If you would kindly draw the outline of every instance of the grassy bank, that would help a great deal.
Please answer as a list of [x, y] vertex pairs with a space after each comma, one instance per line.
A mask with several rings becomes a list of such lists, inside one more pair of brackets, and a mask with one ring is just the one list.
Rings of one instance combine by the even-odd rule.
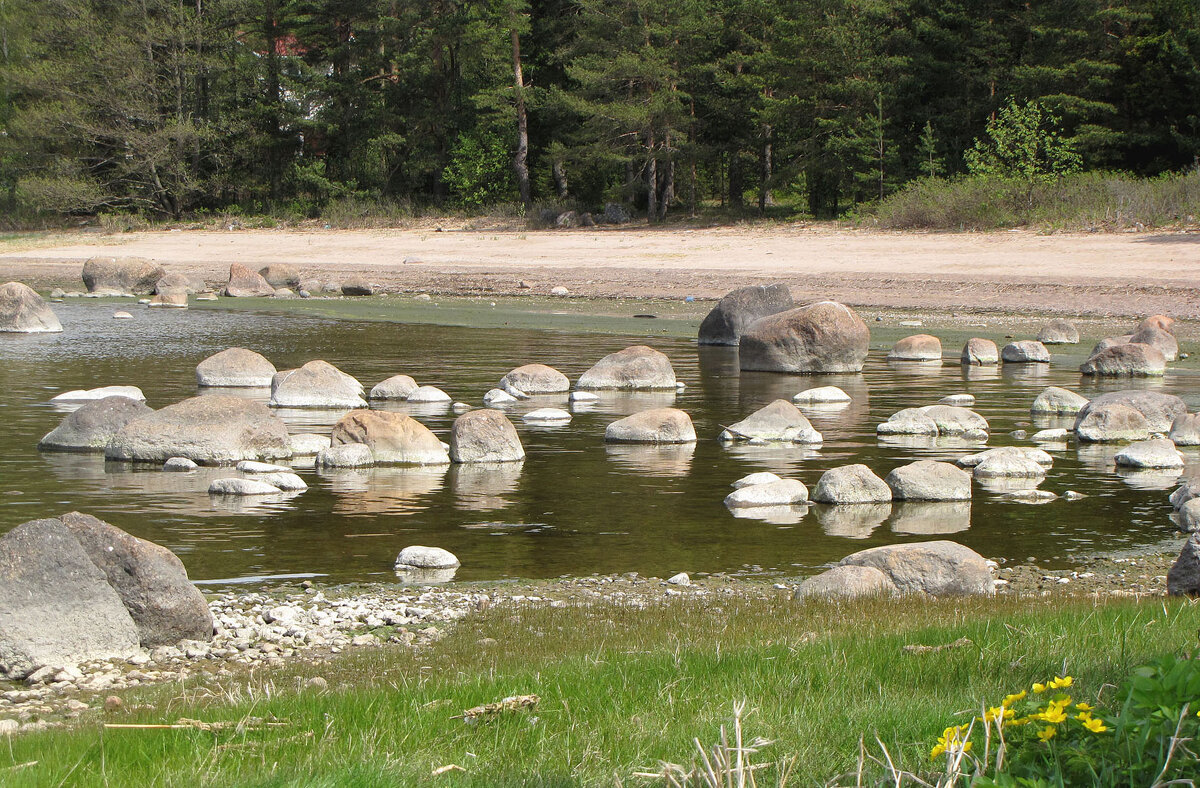
[[880, 202], [862, 207], [857, 218], [861, 225], [898, 230], [990, 230], [1019, 227], [1069, 231], [1119, 231], [1127, 229], [1195, 227], [1200, 213], [1200, 172], [1192, 171], [1147, 179], [1117, 173], [1087, 172], [1032, 182], [991, 177], [917, 180]]
[[[128, 694], [122, 710], [85, 717], [78, 728], [19, 736], [0, 746], [0, 781], [7, 785], [385, 785], [433, 783], [451, 785], [638, 785], [658, 782], [635, 774], [659, 770], [661, 760], [690, 765], [697, 739], [714, 743], [736, 700], [746, 700], [745, 733], [773, 740], [755, 759], [791, 763], [792, 785], [812, 784], [857, 767], [860, 737], [871, 743], [876, 733], [908, 769], [929, 768], [929, 747], [946, 725], [966, 720], [982, 703], [1056, 674], [1073, 674], [1079, 699], [1103, 699], [1129, 670], [1155, 656], [1196, 646], [1197, 607], [1181, 601], [1095, 603], [1086, 599], [876, 601], [837, 606], [713, 594], [704, 605], [692, 600], [656, 606], [493, 609], [463, 622], [428, 653], [375, 649], [315, 664]], [[459, 716], [467, 709], [523, 693], [541, 696], [537, 709], [501, 713], [471, 726]], [[176, 728], [102, 728], [100, 723], [173, 724], [182, 718], [217, 724]], [[915, 652], [904, 646], [957, 644], [942, 650]], [[311, 689], [306, 681], [319, 674], [329, 690]], [[774, 784], [769, 774], [761, 774], [759, 785]]]

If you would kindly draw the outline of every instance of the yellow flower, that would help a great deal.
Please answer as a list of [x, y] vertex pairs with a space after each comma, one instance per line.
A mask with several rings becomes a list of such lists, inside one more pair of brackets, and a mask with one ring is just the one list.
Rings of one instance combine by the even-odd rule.
[[1049, 686], [1054, 689], [1070, 687], [1073, 683], [1073, 679], [1070, 675], [1065, 677], [1057, 677], [1050, 682]]
[[1047, 726], [1047, 727], [1038, 732], [1037, 736], [1041, 741], [1045, 742], [1054, 737], [1057, 731], [1055, 727], [1051, 726]]
[[944, 753], [946, 749], [944, 744], [939, 742], [931, 751], [931, 759], [935, 759]]
[[1075, 708], [1085, 712], [1090, 711], [1094, 708], [1085, 702], [1082, 702], [1075, 705]]
[[1017, 702], [1025, 698], [1027, 693], [1024, 689], [1018, 693], [1009, 695], [1004, 698], [1001, 705], [1007, 708], [1012, 706]]
[[1051, 705], [1046, 711], [1035, 716], [1039, 719], [1046, 722], [1056, 724], [1064, 722], [1067, 717], [1061, 708]]
[[1099, 733], [1108, 730], [1101, 719], [1092, 718], [1089, 714], [1085, 720], [1084, 717], [1084, 713], [1077, 716], [1079, 718], [1085, 728], [1095, 733]]
[[1032, 689], [1034, 693], [1039, 694], [1045, 692], [1047, 688], [1047, 684], [1037, 683], [1032, 684]]

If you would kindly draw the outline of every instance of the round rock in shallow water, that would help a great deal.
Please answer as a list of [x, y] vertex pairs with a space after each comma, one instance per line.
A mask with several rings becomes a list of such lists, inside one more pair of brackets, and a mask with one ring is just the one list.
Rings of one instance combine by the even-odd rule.
[[0, 333], [55, 333], [63, 330], [57, 317], [41, 297], [31, 288], [19, 282], [10, 282], [0, 286]]
[[1077, 344], [1080, 339], [1078, 330], [1071, 322], [1060, 319], [1056, 319], [1045, 325], [1038, 334], [1037, 341], [1046, 344]]
[[186, 472], [196, 470], [199, 466], [193, 461], [189, 459], [180, 457], [168, 458], [161, 469], [168, 472]]
[[771, 482], [743, 487], [729, 494], [723, 501], [728, 508], [740, 508], [782, 506], [805, 503], [808, 498], [808, 490], [802, 482], [792, 479], [783, 479], [776, 482]]
[[231, 464], [243, 459], [266, 460], [286, 459], [292, 456], [286, 425], [280, 420], [273, 417], [266, 406], [244, 398], [224, 395], [205, 395], [188, 399], [134, 419], [119, 430], [105, 447], [105, 456], [110, 459], [163, 463], [171, 457], [184, 457], [203, 464]]
[[581, 376], [576, 385], [578, 389], [613, 389], [617, 390], [660, 389], [676, 389], [676, 377], [669, 359], [665, 354], [646, 346], [639, 345], [629, 347], [603, 358]]
[[408, 401], [414, 403], [443, 403], [452, 401], [452, 397], [437, 387], [427, 385], [425, 386], [420, 386], [409, 394]]
[[138, 387], [132, 386], [107, 386], [88, 390], [74, 390], [62, 393], [52, 398], [50, 402], [59, 403], [83, 403], [100, 400], [110, 397], [118, 396], [141, 402], [145, 401], [146, 397]]
[[89, 402], [66, 416], [56, 428], [42, 438], [38, 445], [39, 450], [64, 451], [103, 451], [108, 442], [122, 428], [133, 419], [154, 412], [142, 402], [120, 396], [114, 396], [95, 401]]
[[369, 446], [361, 443], [350, 443], [346, 444], [332, 445], [316, 453], [315, 462], [316, 467], [333, 468], [349, 468], [368, 467], [374, 465], [374, 456]]
[[986, 440], [988, 436], [989, 423], [980, 415], [970, 409], [946, 405], [935, 405], [918, 408], [910, 408], [899, 411], [891, 416], [886, 422], [877, 425], [877, 435], [895, 435], [958, 436], [970, 439]]
[[687, 443], [696, 442], [697, 438], [690, 416], [684, 411], [672, 408], [656, 408], [637, 413], [609, 424], [605, 432], [605, 442], [644, 443]]
[[1068, 441], [1071, 433], [1066, 428], [1052, 428], [1039, 431], [1030, 436], [1030, 440], [1036, 443], [1064, 443]]
[[266, 463], [255, 461], [242, 461], [237, 463], [236, 468], [239, 472], [253, 474], [280, 473], [289, 473], [293, 470], [289, 467], [271, 463]]
[[234, 347], [224, 350], [205, 359], [196, 366], [197, 385], [203, 387], [269, 387], [277, 371], [274, 365], [261, 354], [247, 349]]
[[1200, 414], [1184, 414], [1177, 417], [1172, 424], [1168, 436], [1175, 445], [1192, 446], [1200, 445]]
[[543, 364], [528, 364], [516, 368], [508, 372], [499, 382], [499, 388], [506, 390], [513, 388], [528, 395], [553, 394], [564, 393], [570, 390], [570, 382], [566, 375], [553, 368]]
[[1181, 468], [1185, 465], [1183, 458], [1173, 442], [1167, 439], [1153, 439], [1134, 443], [1122, 449], [1115, 455], [1114, 460], [1118, 466], [1137, 468]]
[[323, 360], [313, 360], [297, 369], [282, 371], [274, 376], [269, 404], [274, 407], [291, 408], [326, 408], [333, 409], [366, 407], [366, 401], [362, 398], [363, 386], [356, 379]]
[[940, 341], [937, 337], [926, 334], [919, 334], [900, 339], [894, 345], [887, 358], [891, 360], [920, 361], [942, 361], [942, 349]]
[[1139, 411], [1146, 419], [1148, 428], [1152, 431], [1165, 433], [1169, 431], [1176, 418], [1187, 413], [1186, 403], [1178, 396], [1150, 390], [1126, 390], [1102, 394], [1089, 401], [1087, 405], [1081, 410], [1077, 418], [1077, 422], [1093, 410], [1113, 404], [1121, 404]]
[[488, 407], [495, 407], [512, 404], [518, 401], [515, 397], [498, 388], [490, 389], [484, 396], [483, 401], [484, 405]]
[[802, 600], [812, 597], [828, 599], [850, 599], [864, 597], [892, 595], [898, 593], [898, 589], [888, 576], [875, 567], [846, 565], [838, 566], [803, 581], [793, 594], [794, 600]]
[[448, 569], [460, 566], [460, 561], [454, 554], [442, 548], [422, 546], [407, 546], [398, 554], [395, 564], [396, 568], [419, 569]]
[[449, 456], [453, 462], [462, 463], [493, 462], [519, 462], [525, 458], [525, 453], [515, 428], [503, 414], [496, 410], [484, 409], [469, 412], [458, 417], [451, 427]]
[[755, 485], [782, 481], [782, 477], [770, 472], [757, 472], [748, 475], [737, 480], [731, 486], [737, 489]]
[[820, 444], [823, 439], [797, 407], [783, 399], [778, 399], [760, 409], [741, 421], [727, 427], [719, 436], [721, 441], [746, 441], [758, 439], [768, 441], [782, 441], [809, 444]]
[[1030, 340], [1012, 342], [1005, 346], [1001, 352], [1001, 358], [1007, 363], [1050, 363], [1050, 354], [1041, 342]]
[[224, 478], [215, 480], [211, 483], [208, 489], [209, 494], [218, 495], [238, 495], [243, 496], [280, 494], [281, 489], [264, 481], [239, 478]]
[[329, 436], [310, 433], [289, 435], [289, 442], [294, 456], [314, 456], [331, 445], [331, 440]]
[[1160, 351], [1148, 345], [1137, 343], [1127, 343], [1107, 348], [1094, 355], [1079, 367], [1082, 374], [1106, 377], [1161, 377], [1165, 372], [1166, 359]]
[[350, 411], [335, 424], [331, 433], [331, 444], [333, 448], [343, 444], [364, 444], [369, 448], [375, 463], [385, 464], [436, 465], [449, 463], [450, 459], [437, 436], [417, 420], [405, 414], [388, 411], [360, 410]]
[[304, 491], [308, 489], [308, 485], [297, 474], [290, 472], [275, 472], [271, 473], [264, 473], [255, 475], [254, 479], [276, 487], [283, 491], [294, 492]]
[[986, 560], [976, 552], [960, 544], [948, 541], [932, 541], [915, 544], [899, 544], [868, 549], [848, 556], [840, 562], [840, 566], [861, 566], [874, 567], [886, 575], [901, 593], [925, 593], [934, 596], [973, 595], [994, 595], [994, 582]]
[[541, 408], [526, 413], [522, 418], [523, 421], [530, 424], [566, 424], [572, 420], [572, 415], [568, 411], [556, 408]]
[[1036, 397], [1031, 406], [1031, 414], [1074, 415], [1087, 405], [1088, 399], [1074, 392], [1060, 387], [1050, 386], [1045, 389]]
[[961, 364], [966, 365], [976, 365], [981, 366], [999, 364], [999, 352], [995, 343], [991, 340], [980, 338], [971, 338], [965, 343], [961, 356]]
[[808, 389], [800, 392], [793, 397], [793, 402], [799, 406], [812, 405], [843, 404], [851, 402], [852, 398], [837, 386], [825, 386]]
[[1022, 453], [989, 452], [974, 468], [974, 477], [978, 479], [999, 478], [1040, 478], [1045, 476], [1047, 472], [1045, 467]]
[[794, 373], [844, 373], [861, 371], [869, 350], [870, 333], [866, 324], [853, 310], [837, 302], [824, 301], [762, 318], [749, 326], [740, 340], [739, 363], [742, 370]]
[[1085, 442], [1109, 442], [1145, 440], [1149, 438], [1150, 426], [1145, 416], [1139, 411], [1127, 405], [1114, 402], [1089, 409], [1081, 413], [1074, 426], [1074, 431], [1078, 439]]
[[956, 463], [959, 467], [968, 468], [974, 468], [988, 460], [1003, 456], [1019, 457], [1033, 462], [1042, 466], [1049, 467], [1053, 466], [1053, 457], [1042, 449], [1033, 447], [1006, 446], [989, 449], [975, 454], [967, 455], [958, 459]]
[[410, 376], [402, 374], [397, 374], [375, 385], [371, 390], [369, 396], [370, 400], [405, 400], [419, 387], [415, 380]]
[[891, 502], [892, 492], [887, 483], [862, 464], [854, 464], [830, 469], [822, 475], [813, 492], [813, 500], [823, 503], [834, 504], [858, 504]]
[[894, 500], [940, 501], [950, 501], [969, 500], [971, 496], [971, 477], [960, 469], [948, 463], [926, 460], [922, 460], [895, 469], [886, 476], [885, 481], [892, 491]]

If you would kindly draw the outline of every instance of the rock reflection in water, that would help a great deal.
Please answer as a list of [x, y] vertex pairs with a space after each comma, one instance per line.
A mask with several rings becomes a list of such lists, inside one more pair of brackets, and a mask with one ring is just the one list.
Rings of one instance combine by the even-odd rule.
[[329, 433], [333, 427], [349, 410], [344, 408], [340, 409], [272, 408], [272, 414], [286, 423], [290, 432], [297, 433], [312, 432]]
[[965, 381], [979, 381], [1000, 379], [1001, 373], [998, 365], [961, 365], [961, 379]]
[[605, 449], [609, 459], [628, 468], [651, 477], [683, 477], [689, 474], [696, 443], [666, 445], [606, 444]]
[[1088, 468], [1099, 471], [1111, 471], [1115, 466], [1115, 456], [1125, 444], [1115, 443], [1077, 443], [1076, 455], [1080, 464]]
[[778, 442], [769, 442], [763, 445], [750, 445], [746, 443], [723, 444], [723, 452], [734, 458], [752, 463], [758, 468], [786, 476], [796, 471], [806, 462], [811, 462], [822, 457], [820, 448], [809, 445]]
[[294, 508], [299, 502], [293, 503], [293, 499], [297, 498], [303, 493], [299, 492], [284, 492], [279, 494], [246, 496], [242, 495], [208, 495], [210, 504], [214, 512], [248, 515], [260, 515]]
[[1001, 365], [1001, 376], [1005, 381], [1016, 382], [1037, 382], [1042, 381], [1049, 376], [1051, 365], [1046, 363], [1013, 363], [1009, 362]]
[[1132, 489], [1139, 490], [1173, 490], [1179, 483], [1184, 469], [1134, 469], [1122, 467], [1117, 467], [1115, 471], [1117, 475], [1125, 485]]
[[867, 538], [873, 530], [884, 522], [891, 516], [893, 506], [889, 503], [878, 503], [874, 504], [855, 504], [833, 505], [818, 504], [814, 508], [816, 517], [827, 536], [855, 539]]
[[770, 524], [789, 525], [799, 523], [807, 514], [810, 507], [803, 505], [782, 505], [778, 506], [746, 507], [728, 509], [735, 518], [757, 520]]
[[[589, 402], [572, 402], [572, 408], [580, 412], [607, 414], [623, 417], [650, 409], [673, 407], [676, 399], [676, 392], [672, 390], [666, 391], [649, 391], [633, 392], [602, 390], [593, 391], [600, 399]], [[589, 406], [584, 409], [578, 406]]]
[[331, 468], [318, 468], [318, 474], [334, 495], [333, 513], [341, 515], [366, 515], [412, 513], [428, 508], [430, 496], [442, 488], [448, 470], [447, 466], [384, 467], [335, 469]]
[[895, 504], [890, 522], [890, 528], [894, 533], [921, 535], [951, 534], [967, 530], [970, 526], [971, 510], [971, 501], [959, 501], [957, 502], [903, 502]]
[[887, 359], [886, 363], [889, 370], [896, 374], [911, 375], [940, 375], [943, 371], [943, 360], [917, 361], [906, 361], [891, 359]]
[[[1035, 430], [1056, 429], [1062, 428], [1069, 431], [1073, 430], [1076, 417], [1072, 415], [1033, 414], [1031, 418], [1031, 422]], [[1062, 441], [1069, 441], [1069, 436]]]
[[196, 395], [203, 396], [218, 395], [238, 397], [267, 404], [270, 398], [270, 387], [221, 387], [198, 387]]
[[455, 504], [457, 508], [469, 511], [487, 511], [505, 508], [514, 502], [504, 496], [517, 492], [524, 462], [508, 462], [506, 463], [469, 463], [454, 465], [449, 472], [449, 483], [455, 495]]
[[989, 493], [1004, 495], [1008, 493], [1037, 489], [1046, 478], [1042, 477], [997, 477], [975, 478], [976, 485], [981, 489]]

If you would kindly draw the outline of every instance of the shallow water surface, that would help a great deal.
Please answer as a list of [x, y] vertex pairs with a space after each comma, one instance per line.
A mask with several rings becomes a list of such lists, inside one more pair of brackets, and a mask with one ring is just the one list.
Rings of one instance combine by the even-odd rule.
[[[84, 511], [173, 549], [198, 581], [316, 574], [340, 581], [391, 578], [395, 554], [409, 543], [442, 546], [461, 557], [460, 580], [630, 572], [667, 576], [677, 571], [806, 574], [857, 549], [895, 542], [951, 537], [994, 559], [1066, 560], [1081, 554], [1157, 544], [1173, 536], [1167, 492], [1177, 480], [1160, 474], [1118, 474], [1110, 462], [1116, 447], [1062, 445], [1042, 490], [1083, 492], [1088, 498], [1037, 505], [1018, 503], [976, 482], [970, 504], [906, 504], [729, 513], [722, 502], [733, 480], [763, 469], [800, 478], [811, 489], [826, 468], [861, 461], [880, 475], [920, 457], [951, 460], [984, 447], [975, 443], [876, 439], [875, 425], [900, 408], [931, 403], [950, 393], [970, 392], [993, 429], [989, 446], [1018, 443], [1007, 434], [1029, 424], [1028, 404], [1047, 384], [1073, 388], [1086, 396], [1130, 386], [1153, 387], [1183, 396], [1193, 411], [1200, 402], [1200, 376], [1174, 372], [1161, 381], [1091, 383], [1076, 371], [1089, 342], [1054, 354], [1054, 364], [966, 370], [954, 363], [901, 365], [883, 359], [892, 340], [912, 330], [874, 330], [871, 357], [860, 375], [810, 376], [739, 373], [736, 348], [698, 348], [692, 340], [664, 337], [651, 320], [644, 335], [338, 321], [294, 314], [216, 310], [136, 310], [134, 320], [112, 320], [113, 304], [79, 302], [54, 305], [66, 331], [54, 336], [0, 336], [0, 420], [8, 434], [0, 461], [0, 530], [72, 509]], [[100, 455], [39, 453], [34, 446], [64, 415], [47, 401], [64, 390], [119, 384], [139, 385], [156, 409], [196, 393], [194, 365], [229, 345], [254, 348], [283, 370], [322, 357], [370, 386], [401, 372], [474, 405], [513, 366], [534, 362], [550, 364], [574, 379], [603, 355], [633, 343], [648, 343], [668, 354], [687, 389], [681, 394], [603, 395], [599, 402], [574, 408], [575, 418], [566, 426], [526, 426], [519, 415], [536, 407], [566, 407], [566, 396], [538, 398], [507, 408], [529, 456], [522, 464], [436, 468], [380, 468], [318, 473], [296, 462], [310, 490], [270, 500], [214, 498], [206, 493], [210, 480], [237, 473], [209, 467], [185, 475], [105, 461]], [[769, 402], [819, 385], [838, 385], [855, 400], [844, 408], [805, 410], [826, 441], [822, 446], [723, 447], [714, 437], [726, 426]], [[618, 416], [666, 404], [689, 411], [701, 440], [692, 447], [605, 446], [604, 427]], [[340, 412], [281, 411], [292, 432], [328, 432]], [[448, 407], [389, 404], [420, 419], [444, 440], [455, 415]], [[965, 336], [941, 334], [949, 355]], [[1189, 471], [1200, 462], [1200, 452], [1188, 451]], [[1003, 344], [1003, 333], [979, 332]]]

